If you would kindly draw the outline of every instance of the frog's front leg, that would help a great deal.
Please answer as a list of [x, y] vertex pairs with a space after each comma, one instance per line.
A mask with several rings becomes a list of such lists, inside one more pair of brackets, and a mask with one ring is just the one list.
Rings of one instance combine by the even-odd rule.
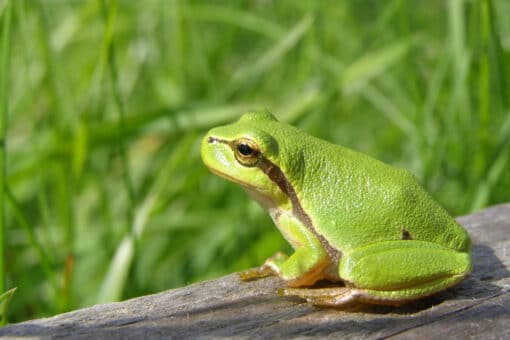
[[356, 249], [344, 255], [339, 264], [339, 274], [347, 287], [312, 289], [288, 288], [281, 291], [283, 295], [301, 297], [314, 304], [325, 306], [341, 306], [357, 302], [377, 304], [399, 305], [403, 303], [430, 295], [456, 285], [470, 273], [472, 267], [469, 253], [458, 252], [433, 243], [415, 240], [404, 240], [400, 241], [390, 241], [373, 244]]
[[241, 280], [249, 280], [256, 279], [272, 275], [277, 275], [284, 279], [289, 287], [296, 287], [312, 285], [318, 280], [324, 278], [324, 270], [330, 263], [329, 258], [322, 245], [315, 235], [302, 223], [291, 214], [279, 213], [272, 216], [274, 220], [281, 232], [296, 251], [289, 257], [283, 253], [279, 252], [265, 261], [264, 265], [258, 268], [250, 269], [240, 273]]

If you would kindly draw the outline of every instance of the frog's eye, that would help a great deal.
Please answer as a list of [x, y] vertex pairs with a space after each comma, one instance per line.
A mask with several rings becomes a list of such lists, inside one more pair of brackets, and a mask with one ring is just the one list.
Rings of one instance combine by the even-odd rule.
[[235, 156], [238, 162], [246, 166], [256, 166], [261, 158], [261, 154], [258, 145], [252, 141], [247, 139], [241, 139], [236, 141], [234, 145]]

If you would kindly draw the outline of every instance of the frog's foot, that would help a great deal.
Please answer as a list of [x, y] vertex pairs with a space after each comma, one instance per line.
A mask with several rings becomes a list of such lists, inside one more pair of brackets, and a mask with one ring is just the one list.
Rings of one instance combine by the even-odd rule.
[[278, 252], [272, 256], [273, 257], [268, 258], [262, 266], [256, 268], [252, 268], [238, 273], [241, 280], [246, 281], [256, 280], [262, 278], [270, 276], [279, 275], [280, 273], [280, 268], [281, 264], [288, 259], [287, 255], [281, 252]]
[[364, 289], [352, 287], [305, 288], [282, 288], [278, 290], [279, 295], [284, 296], [292, 296], [301, 298], [314, 305], [329, 307], [345, 307], [357, 303], [363, 303], [380, 305], [399, 306], [408, 302], [428, 296], [445, 289], [445, 287], [451, 287], [463, 279], [464, 275], [459, 275], [416, 286], [408, 289], [392, 290], [380, 290]]
[[283, 296], [293, 296], [301, 298], [314, 305], [329, 307], [345, 307], [355, 303], [362, 303], [395, 306], [399, 306], [414, 300], [429, 296], [448, 287], [455, 285], [463, 279], [464, 275], [435, 281], [432, 285], [430, 283], [408, 289], [404, 289], [391, 291], [383, 291], [346, 287], [340, 287], [318, 288], [314, 289], [308, 288], [283, 288], [278, 290], [278, 293]]
[[314, 305], [321, 306], [332, 307], [347, 306], [356, 302], [361, 294], [360, 290], [344, 287], [336, 287], [332, 288], [319, 288], [315, 289], [305, 288], [282, 288], [278, 290], [279, 295], [284, 296], [292, 296], [301, 298]]

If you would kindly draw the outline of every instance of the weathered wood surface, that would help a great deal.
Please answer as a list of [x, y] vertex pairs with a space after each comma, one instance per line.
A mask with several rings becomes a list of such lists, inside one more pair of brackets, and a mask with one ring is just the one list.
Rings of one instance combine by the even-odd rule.
[[455, 288], [435, 296], [400, 308], [377, 306], [357, 306], [347, 310], [328, 309], [311, 306], [298, 299], [279, 297], [274, 291], [283, 284], [275, 277], [247, 283], [240, 281], [235, 274], [211, 281], [196, 284], [118, 303], [103, 304], [49, 318], [36, 320], [10, 325], [0, 329], [0, 337], [56, 337], [109, 339], [186, 337], [194, 338], [236, 336], [241, 337], [291, 337], [318, 336], [383, 338], [387, 337], [410, 338], [510, 338], [510, 203], [487, 209], [458, 219], [466, 227], [473, 238], [474, 271], [471, 277]]

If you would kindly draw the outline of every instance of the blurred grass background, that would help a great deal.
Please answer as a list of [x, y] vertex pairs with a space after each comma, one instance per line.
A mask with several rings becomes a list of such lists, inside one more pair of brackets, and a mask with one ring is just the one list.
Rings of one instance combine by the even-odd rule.
[[390, 163], [411, 169], [438, 201], [456, 216], [499, 202], [510, 201], [510, 111], [508, 82], [510, 78], [510, 2], [505, 0], [361, 1], [337, 1], [249, 0], [241, 1], [117, 0], [0, 0], [1, 37], [0, 112], [3, 123], [0, 130], [6, 142], [0, 152], [0, 165], [5, 165], [4, 223], [5, 261], [0, 273], [6, 280], [1, 292], [17, 287], [8, 309], [10, 322], [50, 315], [100, 302], [119, 300], [176, 287], [257, 265], [278, 250], [289, 249], [265, 212], [249, 199], [241, 189], [207, 172], [199, 157], [199, 142], [206, 129], [235, 120], [245, 109], [268, 108], [282, 120], [294, 124], [314, 135], [362, 151]]

